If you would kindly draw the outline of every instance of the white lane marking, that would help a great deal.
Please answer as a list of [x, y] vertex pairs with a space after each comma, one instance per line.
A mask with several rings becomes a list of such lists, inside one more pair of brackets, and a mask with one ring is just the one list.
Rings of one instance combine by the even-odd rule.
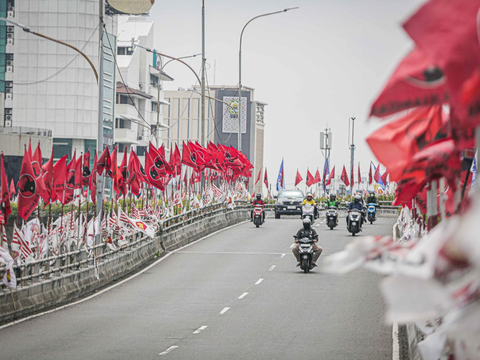
[[257, 281], [255, 284], [256, 285], [258, 285], [265, 279], [261, 278], [258, 280]]
[[203, 237], [171, 252], [166, 253], [165, 255], [152, 264], [133, 275], [96, 293], [85, 298], [69, 304], [37, 314], [29, 316], [25, 318], [13, 321], [13, 322], [0, 326], [0, 330], [25, 321], [44, 315], [61, 310], [68, 307], [72, 306], [77, 305], [85, 301], [89, 300], [102, 294], [121, 285], [126, 282], [133, 279], [138, 276], [147, 271], [159, 263], [163, 261], [173, 254], [194, 244], [202, 241], [216, 234], [240, 225], [249, 222], [248, 220], [241, 222], [219, 230]]
[[282, 259], [287, 255], [285, 253], [281, 253], [283, 254], [279, 257]]
[[171, 347], [164, 351], [160, 353], [159, 352], [159, 356], [163, 356], [168, 354], [170, 352], [176, 349], [177, 348], [179, 347], [177, 346], [171, 346]]
[[209, 326], [204, 325], [206, 326], [202, 326], [193, 332], [193, 334], [197, 334], [201, 332], [203, 330], [207, 328]]
[[292, 248], [295, 246], [295, 243], [294, 243], [289, 247]]
[[398, 323], [396, 322], [393, 323], [392, 332], [392, 338], [393, 342], [392, 347], [393, 351], [392, 356], [392, 360], [399, 360], [400, 358], [399, 344], [398, 329]]
[[272, 265], [268, 270], [269, 272], [273, 271], [276, 266], [277, 265]]
[[249, 294], [247, 293], [249, 292], [244, 292], [243, 294], [238, 297], [238, 299], [242, 299]]
[[180, 251], [177, 253], [184, 254], [207, 254], [205, 255], [214, 254], [223, 254], [232, 255], [230, 254], [237, 255], [280, 255], [283, 253], [263, 252], [206, 252], [188, 251]]
[[231, 307], [225, 307], [220, 313], [220, 315], [222, 315], [226, 313], [230, 308]]
[[318, 227], [321, 225], [319, 224], [315, 225]]

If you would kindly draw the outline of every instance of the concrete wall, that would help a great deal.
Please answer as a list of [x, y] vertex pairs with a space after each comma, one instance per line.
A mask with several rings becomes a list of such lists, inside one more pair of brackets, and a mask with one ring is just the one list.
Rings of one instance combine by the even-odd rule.
[[45, 310], [62, 305], [88, 295], [103, 287], [107, 286], [113, 281], [124, 277], [154, 260], [156, 252], [160, 251], [162, 256], [167, 251], [171, 251], [201, 238], [211, 233], [234, 224], [247, 220], [249, 216], [249, 210], [245, 209], [223, 212], [213, 216], [208, 216], [203, 219], [190, 224], [186, 224], [175, 230], [143, 243], [139, 246], [118, 253], [99, 263], [99, 280], [95, 277], [93, 264], [72, 273], [52, 277], [48, 280], [18, 289], [13, 294], [17, 310], [14, 310], [10, 292], [5, 291], [0, 294], [0, 324], [8, 322]]

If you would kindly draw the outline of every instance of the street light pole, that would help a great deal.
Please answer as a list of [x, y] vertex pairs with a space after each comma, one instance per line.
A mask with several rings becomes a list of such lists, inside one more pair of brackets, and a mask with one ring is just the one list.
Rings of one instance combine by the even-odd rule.
[[353, 177], [354, 169], [354, 154], [355, 150], [354, 137], [354, 122], [356, 118], [354, 117], [352, 117], [348, 120], [350, 121], [351, 119], [352, 123], [352, 137], [350, 146], [351, 154], [350, 174], [351, 179], [349, 180], [351, 181], [350, 184], [351, 195], [353, 195], [353, 191], [354, 181]]
[[[281, 13], [286, 12], [290, 10], [298, 9], [298, 6], [293, 8], [287, 8], [283, 10], [259, 15], [249, 20], [244, 26], [241, 32], [240, 38], [239, 53], [239, 74], [238, 95], [239, 93], [238, 100], [238, 140], [238, 150], [240, 151], [242, 150], [241, 141], [241, 122], [242, 108], [241, 104], [242, 94], [242, 82], [241, 78], [242, 72], [241, 73], [242, 61], [242, 40], [245, 29], [252, 21], [259, 18]], [[248, 103], [247, 106], [248, 109]]]

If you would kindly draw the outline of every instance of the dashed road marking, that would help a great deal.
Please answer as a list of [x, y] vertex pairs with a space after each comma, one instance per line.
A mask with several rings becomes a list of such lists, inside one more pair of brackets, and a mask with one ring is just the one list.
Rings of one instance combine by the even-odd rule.
[[222, 315], [226, 313], [230, 308], [231, 307], [225, 307], [220, 313], [220, 315]]
[[205, 325], [203, 326], [202, 326], [193, 332], [193, 334], [197, 334], [201, 332], [203, 330], [207, 328], [207, 326]]
[[256, 285], [258, 285], [265, 279], [261, 278], [258, 280], [257, 281], [255, 284]]
[[295, 246], [295, 243], [294, 243], [289, 247], [292, 248]]
[[273, 271], [276, 266], [277, 265], [272, 265], [268, 270], [269, 272]]
[[177, 348], [179, 347], [177, 346], [171, 346], [171, 347], [164, 351], [158, 354], [161, 356], [167, 355], [170, 352], [176, 349]]
[[279, 257], [282, 259], [287, 255], [285, 253], [281, 253], [283, 254]]
[[249, 294], [247, 293], [249, 292], [244, 292], [243, 294], [238, 297], [238, 299], [242, 299]]

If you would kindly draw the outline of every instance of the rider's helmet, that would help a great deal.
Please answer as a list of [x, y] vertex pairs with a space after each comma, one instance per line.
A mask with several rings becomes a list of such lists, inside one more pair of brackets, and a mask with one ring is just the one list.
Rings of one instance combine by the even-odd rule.
[[311, 222], [310, 218], [307, 217], [303, 219], [303, 226], [305, 230], [309, 230], [311, 227]]
[[256, 194], [256, 199], [259, 200], [261, 200], [261, 194], [259, 193]]
[[330, 194], [330, 199], [331, 201], [335, 201], [336, 199], [336, 194], [332, 194], [334, 193]]
[[369, 191], [369, 195], [371, 196], [375, 196], [375, 192], [373, 191]]
[[361, 200], [361, 196], [358, 194], [357, 193], [354, 197], [354, 201], [355, 203], [359, 203]]
[[310, 192], [308, 193], [307, 194], [307, 198], [310, 202], [313, 198], [313, 196], [311, 192]]

